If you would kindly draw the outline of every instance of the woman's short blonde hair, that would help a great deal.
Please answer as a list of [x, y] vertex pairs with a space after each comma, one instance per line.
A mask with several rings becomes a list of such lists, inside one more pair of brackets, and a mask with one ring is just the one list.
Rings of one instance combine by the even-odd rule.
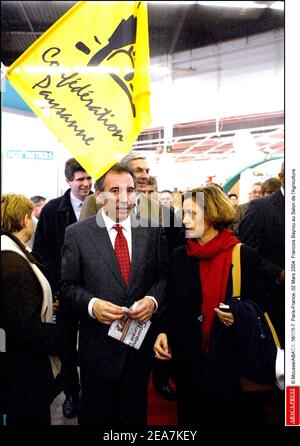
[[19, 231], [23, 229], [24, 225], [24, 219], [27, 214], [30, 218], [35, 205], [30, 201], [30, 199], [23, 195], [19, 195], [10, 193], [1, 195], [1, 231], [6, 231], [11, 233]]
[[228, 197], [220, 188], [213, 185], [208, 186], [194, 189], [187, 191], [184, 195], [184, 199], [191, 198], [204, 210], [204, 218], [208, 220], [213, 226], [215, 228], [220, 230], [230, 225], [234, 221], [235, 215], [235, 211], [234, 207], [232, 203]]

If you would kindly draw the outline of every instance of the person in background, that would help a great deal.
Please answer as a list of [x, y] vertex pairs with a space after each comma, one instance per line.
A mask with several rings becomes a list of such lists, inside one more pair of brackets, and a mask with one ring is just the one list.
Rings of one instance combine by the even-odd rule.
[[158, 193], [157, 189], [158, 189], [156, 177], [152, 176], [149, 176], [148, 185], [147, 183], [145, 194], [150, 198], [154, 200], [159, 201], [158, 198]]
[[271, 177], [262, 183], [261, 189], [262, 191], [262, 196], [270, 195], [275, 192], [281, 187], [281, 183], [280, 179], [275, 177]]
[[[240, 242], [227, 227], [234, 219], [234, 207], [226, 195], [218, 187], [208, 186], [189, 191], [184, 194], [183, 208], [184, 214], [183, 222], [186, 230], [186, 245], [174, 250], [171, 261], [170, 288], [164, 314], [164, 318], [161, 322], [161, 332], [158, 336], [153, 349], [158, 359], [163, 360], [174, 358], [179, 425], [216, 426], [239, 423], [239, 417], [245, 413], [239, 405], [241, 398], [236, 357], [236, 341], [234, 337], [235, 320], [232, 313], [219, 310], [219, 306], [232, 296], [231, 264], [233, 247]], [[241, 299], [260, 300], [264, 294], [263, 281], [259, 258], [256, 252], [250, 248], [241, 246]], [[257, 412], [245, 416], [247, 424], [251, 426]]]
[[173, 193], [169, 190], [164, 190], [160, 191], [160, 200], [161, 204], [165, 206], [170, 208], [174, 208], [173, 195]]
[[236, 210], [238, 206], [238, 198], [237, 194], [233, 193], [229, 193], [231, 194], [228, 194], [228, 196], [233, 205]]
[[[73, 223], [77, 222], [81, 211], [84, 199], [91, 193], [91, 187], [92, 181], [90, 176], [76, 160], [75, 158], [71, 158], [65, 162], [65, 176], [69, 189], [60, 197], [50, 200], [44, 207], [41, 212], [36, 231], [33, 247], [33, 253], [49, 272], [51, 285], [54, 291], [54, 296], [59, 298], [60, 291], [61, 261], [62, 249], [66, 228]], [[67, 326], [70, 336], [70, 346], [65, 356], [62, 360], [62, 370], [63, 390], [66, 396], [63, 406], [63, 413], [65, 417], [70, 418], [74, 417], [77, 413], [79, 400], [79, 378], [77, 368], [77, 335], [78, 321], [76, 317], [69, 312], [65, 313], [62, 305], [60, 305], [60, 309], [57, 315], [57, 322]]]
[[236, 209], [236, 212], [234, 221], [232, 226], [234, 231], [236, 235], [238, 235], [239, 227], [240, 223], [242, 220], [246, 212], [249, 205], [249, 202], [256, 199], [262, 197], [262, 193], [261, 188], [262, 183], [261, 182], [257, 182], [252, 185], [251, 190], [248, 197], [248, 202], [240, 204]]
[[30, 248], [32, 250], [33, 247], [35, 234], [36, 228], [41, 211], [46, 203], [46, 198], [42, 196], [37, 195], [30, 198], [30, 199], [34, 204], [35, 205], [34, 209], [32, 213], [33, 227], [33, 231], [31, 239], [26, 243], [26, 246]]
[[4, 360], [1, 369], [0, 392], [3, 412], [7, 415], [6, 423], [8, 427], [50, 425], [50, 404], [61, 390], [58, 379], [59, 360], [53, 356], [62, 353], [64, 346], [65, 336], [60, 327], [53, 323], [52, 314], [52, 294], [50, 285], [42, 271], [40, 266], [30, 252], [26, 249], [25, 244], [31, 237], [33, 229], [32, 213], [34, 209], [34, 205], [26, 196], [14, 194], [3, 194], [1, 198], [1, 289], [0, 312], [0, 326], [5, 332], [6, 351], [1, 353], [1, 360]]
[[[284, 187], [284, 163], [282, 163], [281, 170], [279, 174], [279, 178], [281, 182], [281, 187], [277, 191], [258, 200], [254, 200], [250, 203], [247, 211], [240, 225], [239, 232], [239, 237], [242, 243], [256, 250], [262, 258], [263, 269], [268, 285], [268, 294], [269, 298], [267, 303], [266, 308], [279, 338], [281, 347], [284, 347], [285, 339], [285, 228], [285, 210]], [[269, 424], [284, 424], [284, 394], [275, 388], [270, 394], [268, 402], [269, 413], [273, 413], [266, 422]]]
[[[147, 421], [147, 386], [153, 358], [152, 348], [155, 332], [155, 319], [161, 310], [165, 296], [167, 264], [167, 248], [164, 228], [149, 226], [148, 221], [138, 220], [134, 212], [135, 192], [136, 181], [133, 171], [121, 164], [116, 164], [104, 175], [98, 181], [102, 206], [96, 216], [84, 220], [67, 228], [63, 250], [62, 273], [62, 294], [68, 308], [80, 316], [79, 333], [79, 350], [82, 392], [82, 403], [78, 417], [80, 425], [107, 426], [145, 426]], [[125, 314], [124, 307], [130, 308], [134, 302], [138, 303], [137, 309], [128, 311], [129, 317], [143, 323], [151, 319], [152, 323], [139, 351], [108, 336], [109, 325], [114, 321], [122, 319]]]
[[42, 196], [38, 195], [30, 197], [30, 200], [34, 203], [35, 207], [32, 214], [36, 219], [39, 219], [40, 214], [42, 210], [46, 203], [46, 198]]

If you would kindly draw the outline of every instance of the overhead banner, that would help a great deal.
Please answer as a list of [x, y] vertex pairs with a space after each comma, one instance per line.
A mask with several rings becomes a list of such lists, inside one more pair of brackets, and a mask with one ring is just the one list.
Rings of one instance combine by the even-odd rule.
[[140, 133], [150, 122], [150, 88], [148, 22], [146, 2], [130, 1], [84, 1], [77, 3], [22, 54], [7, 70], [7, 77], [13, 86], [31, 108], [45, 123], [61, 142], [93, 178], [97, 179], [113, 165], [131, 151], [132, 145]]

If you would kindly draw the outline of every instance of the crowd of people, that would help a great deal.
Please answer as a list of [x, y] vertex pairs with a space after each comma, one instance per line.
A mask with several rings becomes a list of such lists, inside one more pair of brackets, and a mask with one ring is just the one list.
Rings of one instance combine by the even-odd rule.
[[[263, 425], [283, 425], [284, 395], [276, 385], [275, 362], [273, 383], [251, 391], [242, 387], [238, 355], [237, 329], [240, 315], [228, 304], [233, 295], [232, 255], [236, 245], [240, 246], [240, 293], [234, 302], [253, 302], [269, 314], [283, 349], [284, 340], [284, 165], [277, 177], [253, 184], [247, 203], [238, 204], [238, 193], [226, 194], [218, 184], [209, 184], [177, 194], [170, 190], [159, 190], [156, 178], [151, 176], [147, 158], [132, 153], [111, 168], [95, 182], [92, 193], [92, 178], [73, 157], [65, 163], [65, 177], [69, 188], [62, 196], [48, 201], [42, 196], [28, 197], [11, 193], [1, 195], [1, 296], [0, 327], [5, 332], [6, 354], [1, 356], [1, 411], [7, 426], [51, 424], [50, 405], [59, 392], [64, 391], [63, 413], [66, 418], [78, 417], [79, 425], [121, 425], [145, 426], [147, 422], [147, 392], [150, 375], [156, 388], [167, 399], [177, 401], [179, 425], [205, 426], [238, 424]], [[131, 347], [107, 335], [111, 324], [126, 316], [141, 323], [152, 322], [140, 350]]]

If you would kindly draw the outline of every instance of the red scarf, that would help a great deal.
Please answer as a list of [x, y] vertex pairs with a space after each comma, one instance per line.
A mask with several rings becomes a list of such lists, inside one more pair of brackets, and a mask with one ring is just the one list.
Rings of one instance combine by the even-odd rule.
[[202, 301], [201, 312], [204, 318], [201, 325], [202, 337], [202, 351], [207, 352], [209, 348], [212, 328], [216, 314], [213, 308], [217, 308], [221, 302], [224, 302], [225, 298], [229, 274], [232, 261], [232, 250], [233, 246], [240, 242], [233, 234], [233, 232], [227, 229], [223, 229], [218, 235], [202, 246], [194, 239], [187, 239], [187, 253], [188, 255], [199, 259], [199, 272], [202, 291]]

